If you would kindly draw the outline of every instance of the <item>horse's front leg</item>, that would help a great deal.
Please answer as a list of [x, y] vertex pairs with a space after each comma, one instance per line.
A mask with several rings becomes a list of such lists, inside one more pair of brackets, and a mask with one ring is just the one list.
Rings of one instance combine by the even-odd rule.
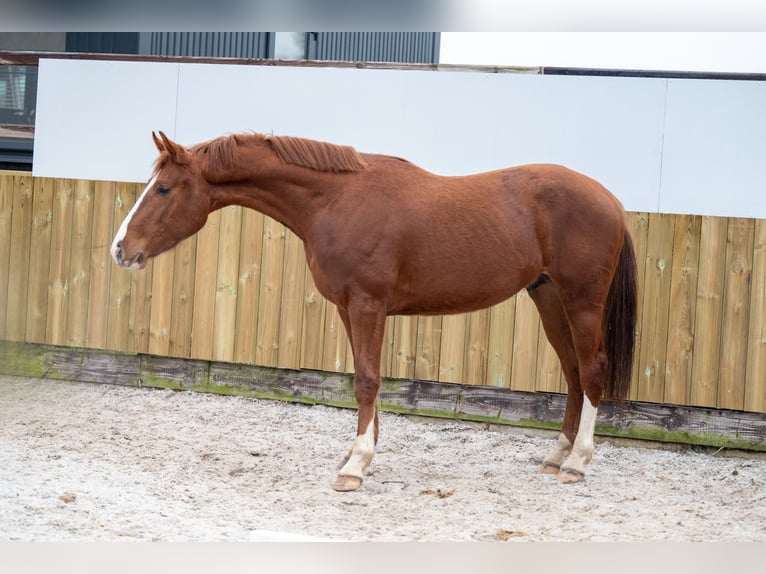
[[333, 487], [337, 491], [355, 491], [361, 486], [364, 473], [372, 461], [378, 437], [378, 425], [377, 400], [380, 383], [380, 359], [385, 323], [385, 309], [379, 302], [367, 301], [362, 303], [350, 304], [348, 310], [344, 310], [339, 307], [339, 312], [350, 337], [355, 364], [354, 391], [358, 409], [357, 434], [352, 447], [343, 463]]

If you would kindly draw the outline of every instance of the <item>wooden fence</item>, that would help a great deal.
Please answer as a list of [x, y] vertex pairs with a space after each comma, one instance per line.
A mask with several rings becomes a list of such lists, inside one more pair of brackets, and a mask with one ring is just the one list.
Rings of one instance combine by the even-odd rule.
[[[336, 309], [318, 293], [307, 270], [301, 241], [282, 225], [255, 212], [231, 206], [213, 214], [201, 232], [150, 263], [142, 273], [117, 268], [109, 256], [110, 241], [143, 186], [134, 184], [35, 178], [23, 173], [0, 172], [0, 340], [39, 343], [280, 367], [353, 372], [350, 348]], [[637, 346], [631, 400], [766, 412], [766, 220], [643, 213], [627, 214], [639, 261], [640, 288]], [[558, 360], [546, 340], [533, 304], [524, 291], [515, 297], [486, 311], [445, 317], [397, 317], [388, 319], [382, 364], [384, 376], [554, 392], [566, 392]]]

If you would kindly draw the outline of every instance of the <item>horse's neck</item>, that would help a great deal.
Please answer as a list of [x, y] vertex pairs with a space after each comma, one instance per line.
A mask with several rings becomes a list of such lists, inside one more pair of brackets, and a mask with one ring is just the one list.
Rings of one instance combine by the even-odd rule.
[[305, 231], [311, 224], [311, 219], [320, 209], [322, 202], [322, 194], [316, 193], [316, 189], [307, 183], [302, 185], [291, 181], [273, 178], [267, 187], [257, 182], [241, 181], [217, 185], [214, 190], [211, 211], [230, 205], [237, 205], [258, 211], [285, 225], [301, 238], [305, 240]]

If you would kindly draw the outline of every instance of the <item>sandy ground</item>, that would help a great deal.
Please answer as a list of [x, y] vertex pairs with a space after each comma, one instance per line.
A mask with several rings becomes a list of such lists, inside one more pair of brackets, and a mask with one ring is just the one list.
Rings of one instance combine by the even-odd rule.
[[766, 541], [766, 460], [757, 454], [733, 457], [719, 453], [618, 446], [605, 442], [598, 445], [585, 483], [561, 486], [552, 476], [536, 473], [541, 459], [553, 445], [553, 437], [528, 436], [518, 429], [491, 430], [456, 422], [428, 422], [384, 413], [381, 417], [381, 441], [372, 470], [359, 492], [340, 494], [331, 489], [338, 462], [353, 440], [355, 411], [192, 393], [0, 377], [0, 540], [48, 541], [119, 540], [200, 541], [240, 541], [294, 539], [441, 541]]

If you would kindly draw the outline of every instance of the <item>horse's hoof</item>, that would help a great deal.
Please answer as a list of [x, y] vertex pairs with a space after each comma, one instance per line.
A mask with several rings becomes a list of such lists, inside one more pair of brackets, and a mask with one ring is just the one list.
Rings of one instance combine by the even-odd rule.
[[576, 483], [584, 481], [585, 475], [584, 473], [575, 469], [567, 467], [562, 467], [559, 472], [557, 477], [559, 482], [566, 484]]
[[355, 491], [359, 489], [362, 483], [362, 479], [358, 477], [345, 475], [339, 475], [333, 485], [333, 490], [340, 492], [346, 492]]
[[543, 463], [542, 467], [540, 468], [539, 472], [543, 474], [551, 474], [555, 475], [559, 474], [560, 466], [552, 463]]

